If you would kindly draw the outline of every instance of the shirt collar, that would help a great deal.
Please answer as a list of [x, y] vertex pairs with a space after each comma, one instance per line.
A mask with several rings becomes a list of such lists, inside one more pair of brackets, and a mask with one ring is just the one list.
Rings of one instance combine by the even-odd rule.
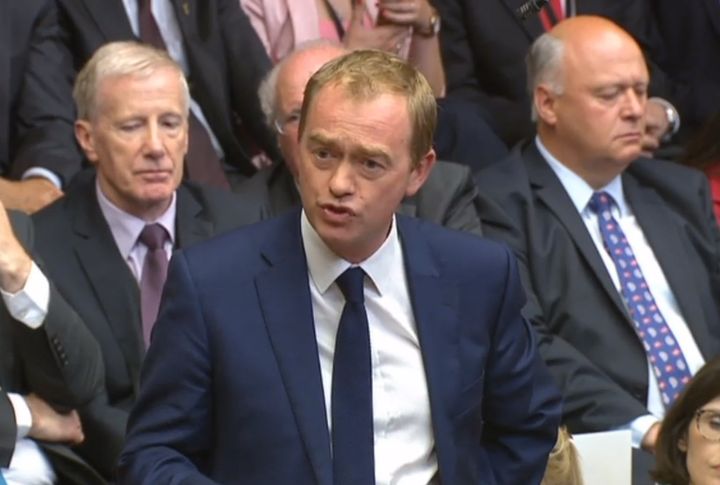
[[168, 233], [170, 241], [174, 247], [175, 237], [176, 195], [174, 191], [169, 208], [154, 221], [146, 221], [126, 212], [119, 208], [108, 199], [102, 191], [98, 182], [96, 179], [96, 193], [98, 202], [102, 213], [110, 228], [111, 232], [120, 252], [124, 259], [128, 259], [138, 240], [140, 234], [145, 225], [155, 223], [162, 225]]
[[[543, 157], [560, 181], [571, 199], [577, 211], [581, 214], [587, 209], [587, 206], [595, 190], [581, 177], [570, 169], [551, 154], [544, 145], [537, 135], [535, 141], [537, 147]], [[619, 175], [614, 178], [605, 186], [598, 190], [606, 192], [613, 198], [621, 216], [628, 215], [629, 211], [624, 195], [621, 175]]]
[[[310, 276], [321, 294], [324, 294], [340, 275], [353, 264], [337, 256], [323, 241], [310, 223], [303, 209], [301, 216], [301, 233], [308, 265]], [[369, 257], [357, 265], [364, 270], [381, 296], [391, 291], [390, 279], [387, 275], [389, 271], [397, 261], [402, 262], [402, 252], [396, 226], [395, 216], [393, 216], [390, 232], [381, 246]]]

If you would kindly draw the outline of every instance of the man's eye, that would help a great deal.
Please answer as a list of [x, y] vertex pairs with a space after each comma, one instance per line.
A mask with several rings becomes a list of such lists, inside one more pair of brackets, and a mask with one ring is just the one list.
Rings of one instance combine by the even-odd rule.
[[128, 123], [120, 125], [120, 130], [127, 133], [132, 132], [140, 128], [141, 124], [139, 123]]
[[604, 91], [599, 93], [598, 96], [603, 100], [607, 101], [611, 101], [617, 98], [619, 94], [619, 90], [614, 90], [610, 91]]

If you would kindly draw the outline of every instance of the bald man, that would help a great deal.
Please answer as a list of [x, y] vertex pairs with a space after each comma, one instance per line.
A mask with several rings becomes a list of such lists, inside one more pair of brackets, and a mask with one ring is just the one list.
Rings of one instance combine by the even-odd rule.
[[[246, 199], [245, 206], [260, 207], [253, 212], [265, 219], [301, 205], [296, 179], [298, 174], [298, 129], [305, 86], [312, 75], [326, 63], [349, 52], [343, 46], [326, 40], [321, 40], [305, 44], [289, 55], [271, 71], [261, 85], [259, 95], [267, 122], [275, 131], [284, 162], [260, 172], [240, 186], [237, 192]], [[433, 168], [429, 178], [417, 194], [404, 200], [398, 209], [398, 213], [432, 221], [443, 226], [482, 235], [479, 211], [488, 211], [497, 215], [497, 209], [478, 194], [469, 168], [463, 165], [443, 161], [439, 161]]]
[[640, 49], [630, 36], [613, 23], [598, 17], [578, 17], [563, 22], [535, 42], [527, 60], [537, 137], [517, 150], [508, 160], [477, 174], [478, 189], [502, 206], [520, 230], [486, 231], [489, 235], [509, 242], [526, 268], [526, 287], [536, 295], [525, 310], [542, 335], [541, 352], [565, 394], [564, 420], [575, 433], [623, 428], [632, 430], [634, 444], [652, 450], [659, 422], [683, 385], [704, 362], [720, 352], [720, 235], [712, 214], [707, 183], [701, 173], [659, 160], [640, 159], [649, 74]]

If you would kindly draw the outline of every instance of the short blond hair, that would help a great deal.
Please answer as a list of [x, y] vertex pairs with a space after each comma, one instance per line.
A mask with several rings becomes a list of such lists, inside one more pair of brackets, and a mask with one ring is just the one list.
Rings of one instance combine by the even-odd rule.
[[576, 449], [569, 433], [565, 427], [561, 427], [558, 431], [558, 437], [556, 443], [549, 456], [545, 473], [541, 485], [583, 485], [578, 453]]
[[190, 98], [188, 85], [181, 67], [164, 51], [145, 44], [133, 41], [110, 42], [97, 49], [79, 73], [75, 81], [73, 95], [79, 119], [91, 120], [96, 114], [98, 102], [97, 95], [99, 85], [105, 78], [128, 76], [132, 75], [149, 76], [161, 69], [169, 68], [177, 71], [182, 87], [185, 104], [185, 111], [188, 112]]
[[418, 164], [430, 150], [437, 121], [437, 106], [432, 90], [424, 76], [413, 67], [400, 58], [382, 51], [374, 50], [356, 50], [327, 63], [311, 77], [305, 89], [299, 128], [299, 137], [304, 133], [306, 116], [318, 92], [324, 87], [331, 85], [341, 87], [351, 99], [360, 101], [371, 100], [383, 94], [396, 94], [406, 97], [411, 124], [410, 154], [414, 165]]

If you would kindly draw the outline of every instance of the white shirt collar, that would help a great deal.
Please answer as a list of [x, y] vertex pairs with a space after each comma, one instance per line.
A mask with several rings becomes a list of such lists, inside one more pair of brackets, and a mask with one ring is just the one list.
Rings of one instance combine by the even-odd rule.
[[[301, 233], [310, 276], [320, 292], [324, 294], [327, 290], [344, 271], [354, 265], [335, 254], [325, 243], [312, 226], [303, 210], [301, 214]], [[390, 233], [381, 246], [367, 259], [356, 265], [362, 268], [370, 279], [380, 296], [386, 294], [391, 291], [390, 279], [387, 278], [388, 268], [393, 267], [393, 262], [402, 261], [402, 254], [396, 225], [395, 216], [393, 216]]]
[[[551, 154], [544, 145], [537, 135], [535, 141], [537, 147], [543, 157], [558, 178], [568, 194], [577, 210], [581, 215], [587, 208], [587, 206], [595, 190], [581, 177], [570, 169]], [[598, 190], [598, 192], [603, 191], [608, 193], [614, 200], [621, 216], [625, 216], [629, 214], [627, 203], [625, 199], [622, 182], [622, 177], [618, 175], [605, 186]]]
[[124, 211], [111, 202], [105, 195], [100, 187], [99, 183], [96, 178], [96, 193], [98, 202], [102, 213], [109, 226], [114, 239], [123, 258], [127, 260], [138, 241], [138, 237], [146, 224], [158, 223], [164, 227], [168, 233], [170, 241], [174, 247], [175, 238], [176, 198], [176, 192], [173, 193], [171, 202], [167, 210], [154, 221], [146, 221]]

